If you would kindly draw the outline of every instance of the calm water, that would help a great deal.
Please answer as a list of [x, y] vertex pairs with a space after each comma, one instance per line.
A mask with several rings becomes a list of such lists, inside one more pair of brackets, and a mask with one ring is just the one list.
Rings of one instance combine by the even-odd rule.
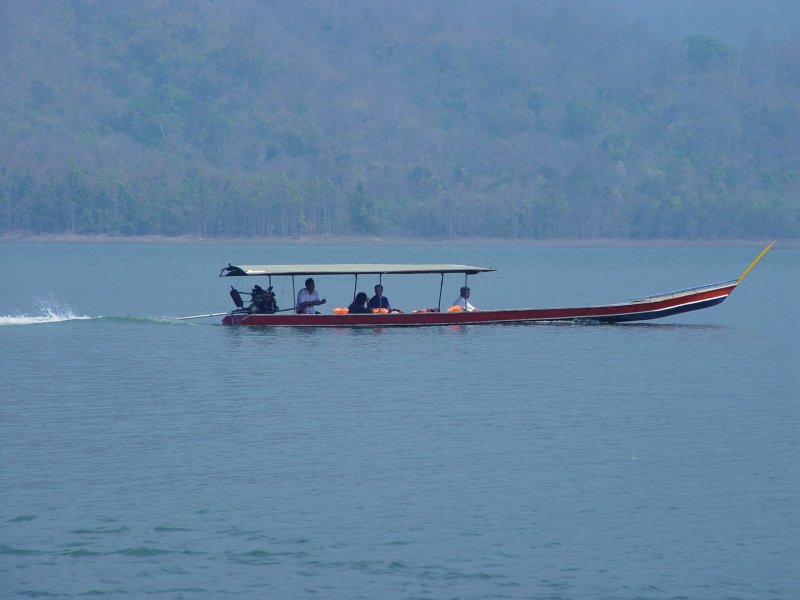
[[[728, 300], [716, 308], [645, 324], [484, 326], [377, 330], [225, 329], [214, 319], [175, 321], [173, 317], [229, 310], [229, 283], [246, 290], [255, 282], [215, 278], [227, 262], [454, 262], [498, 267], [499, 271], [469, 278], [475, 306], [489, 308], [602, 303], [736, 277], [761, 248], [688, 249], [394, 248], [0, 243], [3, 273], [0, 300], [0, 597], [250, 598], [783, 599], [800, 598], [800, 422], [796, 299], [800, 281], [800, 251], [775, 248]], [[408, 309], [437, 305], [439, 277], [383, 277], [387, 295], [395, 306]], [[330, 307], [347, 305], [353, 291], [353, 278], [319, 278], [318, 287]], [[291, 281], [275, 281], [280, 307], [291, 306]], [[446, 278], [444, 304], [457, 297], [462, 277]], [[358, 288], [368, 291], [375, 282], [363, 277]]]

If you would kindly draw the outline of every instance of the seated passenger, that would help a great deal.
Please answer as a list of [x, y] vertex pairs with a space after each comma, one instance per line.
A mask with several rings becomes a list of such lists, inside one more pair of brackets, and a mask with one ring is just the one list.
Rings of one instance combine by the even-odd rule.
[[370, 310], [375, 309], [386, 309], [391, 311], [389, 300], [383, 294], [383, 287], [380, 283], [374, 287], [375, 294], [369, 301], [368, 305], [367, 305]]
[[368, 299], [367, 294], [363, 292], [359, 292], [356, 296], [354, 300], [348, 307], [349, 314], [360, 313], [371, 313], [371, 309], [367, 308], [366, 304]]
[[470, 288], [466, 287], [462, 287], [460, 290], [460, 297], [453, 302], [453, 307], [458, 306], [464, 311], [471, 312], [477, 310], [474, 306], [469, 303], [468, 300], [470, 296]]

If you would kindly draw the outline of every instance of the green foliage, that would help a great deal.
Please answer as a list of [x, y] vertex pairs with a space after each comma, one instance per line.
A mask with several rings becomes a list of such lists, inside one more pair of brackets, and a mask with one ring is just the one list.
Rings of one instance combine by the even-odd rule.
[[542, 102], [541, 95], [537, 92], [532, 92], [527, 95], [526, 104], [529, 110], [534, 113], [538, 115], [542, 107]]
[[579, 11], [565, 3], [513, 0], [497, 5], [476, 0], [452, 3], [352, 1], [347, 8], [332, 0], [165, 3], [29, 0], [4, 11], [4, 63], [0, 73], [0, 231], [221, 236], [287, 236], [325, 234], [519, 237], [800, 237], [799, 84], [796, 42], [773, 43], [753, 33], [743, 49], [706, 35], [691, 35], [680, 44], [658, 39], [643, 28], [631, 27], [605, 5], [585, 4]]
[[565, 106], [565, 116], [562, 127], [564, 137], [580, 140], [586, 138], [592, 135], [597, 131], [599, 124], [599, 115], [583, 102], [576, 100], [569, 100]]
[[365, 193], [363, 182], [359, 181], [350, 196], [349, 201], [349, 212], [353, 225], [354, 232], [358, 234], [376, 234], [379, 228], [377, 218], [375, 211], [374, 203], [368, 200]]
[[625, 140], [623, 136], [614, 133], [610, 133], [604, 137], [599, 146], [608, 153], [609, 158], [616, 161], [620, 161], [624, 159], [626, 155]]
[[722, 61], [729, 53], [729, 49], [719, 40], [713, 37], [702, 35], [693, 35], [684, 39], [683, 44], [686, 48], [686, 55], [689, 61], [699, 67], [703, 68]]
[[39, 80], [35, 80], [31, 82], [30, 91], [31, 102], [34, 108], [40, 109], [54, 102], [55, 98], [55, 94], [52, 88], [47, 84]]

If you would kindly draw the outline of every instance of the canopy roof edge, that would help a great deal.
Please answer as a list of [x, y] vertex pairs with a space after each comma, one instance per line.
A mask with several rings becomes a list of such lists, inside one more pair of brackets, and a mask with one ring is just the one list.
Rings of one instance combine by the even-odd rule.
[[323, 275], [402, 274], [459, 273], [468, 274], [495, 271], [495, 268], [449, 264], [305, 264], [283, 265], [229, 265], [221, 270], [220, 277], [235, 276]]

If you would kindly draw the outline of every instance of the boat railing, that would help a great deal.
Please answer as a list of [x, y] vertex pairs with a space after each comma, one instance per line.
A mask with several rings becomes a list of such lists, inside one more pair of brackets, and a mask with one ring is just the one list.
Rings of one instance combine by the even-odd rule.
[[733, 285], [738, 283], [738, 280], [731, 280], [727, 281], [709, 284], [672, 291], [668, 292], [630, 299], [630, 303], [637, 303], [652, 302], [658, 300], [668, 299], [680, 296], [703, 291], [716, 289]]

